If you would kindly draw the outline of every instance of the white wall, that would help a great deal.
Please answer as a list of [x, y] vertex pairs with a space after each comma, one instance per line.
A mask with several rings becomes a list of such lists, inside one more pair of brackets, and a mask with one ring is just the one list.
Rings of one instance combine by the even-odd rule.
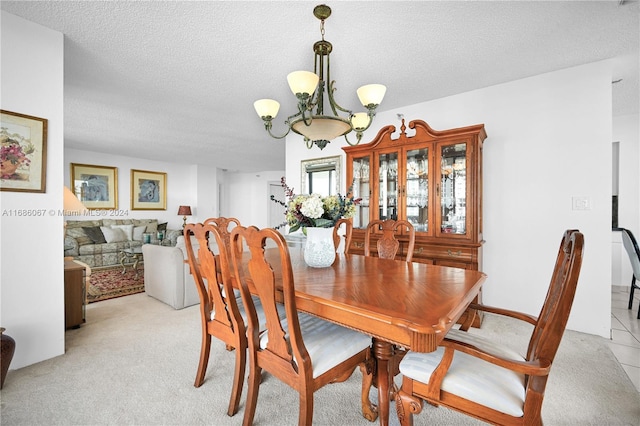
[[[59, 33], [5, 12], [1, 12], [1, 109], [48, 119], [46, 179], [46, 193], [0, 192], [0, 242], [0, 324], [17, 343], [11, 368], [14, 369], [60, 355], [64, 353], [64, 312], [63, 247], [63, 217], [56, 213], [62, 210], [63, 144], [63, 35]], [[16, 211], [46, 211], [45, 217], [17, 217], [12, 214]]]
[[[382, 127], [391, 124], [401, 127], [395, 114], [403, 113], [407, 122], [414, 119], [425, 120], [433, 129], [442, 130], [484, 123], [488, 135], [484, 150], [484, 271], [489, 276], [483, 290], [485, 303], [515, 309], [537, 315], [546, 294], [560, 239], [565, 229], [578, 227], [585, 235], [585, 254], [581, 276], [568, 328], [602, 336], [609, 336], [610, 322], [611, 157], [612, 127], [611, 88], [611, 63], [604, 61], [515, 81], [390, 111], [379, 112], [373, 125], [363, 137], [363, 144], [371, 140]], [[344, 140], [334, 140], [324, 151], [306, 149], [300, 137], [294, 135], [287, 138], [286, 176], [288, 183], [300, 187], [299, 160], [341, 154]], [[572, 196], [588, 196], [593, 207], [585, 211], [572, 211]]]
[[225, 191], [223, 195], [223, 204], [221, 207], [221, 216], [236, 217], [244, 226], [254, 225], [260, 228], [268, 227], [268, 210], [272, 202], [269, 198], [269, 181], [280, 181], [281, 177], [284, 176], [284, 171], [265, 171], [257, 173], [225, 173]]
[[[184, 218], [177, 215], [179, 205], [191, 205], [193, 215], [187, 218], [187, 222], [200, 221], [213, 216], [217, 210], [217, 190], [209, 190], [209, 184], [212, 189], [217, 187], [217, 171], [216, 167], [210, 167], [163, 162], [73, 149], [65, 149], [64, 168], [64, 184], [70, 187], [70, 163], [86, 164], [116, 167], [118, 176], [118, 216], [112, 218], [157, 218], [162, 222], [168, 222], [168, 229], [181, 229]], [[153, 171], [167, 173], [167, 210], [131, 210], [131, 169]], [[92, 219], [92, 217], [80, 217], [68, 218], [74, 220]], [[113, 214], [109, 211], [103, 211], [106, 215]]]

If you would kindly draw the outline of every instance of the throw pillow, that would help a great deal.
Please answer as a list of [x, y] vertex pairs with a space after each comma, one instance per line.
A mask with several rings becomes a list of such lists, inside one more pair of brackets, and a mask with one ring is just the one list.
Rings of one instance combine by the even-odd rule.
[[152, 233], [155, 234], [158, 230], [158, 223], [156, 222], [151, 222], [153, 223], [148, 223], [146, 226], [146, 232]]
[[81, 228], [67, 228], [66, 233], [68, 236], [72, 237], [77, 240], [78, 245], [83, 245], [92, 244], [92, 240], [88, 237], [83, 228], [79, 227]]
[[159, 223], [157, 227], [157, 231], [166, 231], [167, 229], [167, 222], [163, 223]]
[[97, 244], [106, 243], [106, 241], [104, 235], [101, 230], [100, 227], [96, 226], [97, 227], [84, 227], [82, 228], [88, 237], [92, 240], [94, 244]]
[[127, 242], [127, 237], [123, 230], [119, 228], [114, 228], [104, 226], [100, 227], [100, 228], [104, 236], [107, 243], [122, 242]]
[[133, 239], [133, 230], [134, 226], [133, 224], [130, 224], [126, 225], [111, 225], [111, 228], [115, 228], [122, 229], [122, 230], [125, 234], [127, 238], [127, 240], [132, 241]]
[[136, 241], [143, 241], [143, 235], [146, 231], [146, 227], [147, 226], [144, 225], [140, 226], [135, 226], [133, 229], [133, 240]]

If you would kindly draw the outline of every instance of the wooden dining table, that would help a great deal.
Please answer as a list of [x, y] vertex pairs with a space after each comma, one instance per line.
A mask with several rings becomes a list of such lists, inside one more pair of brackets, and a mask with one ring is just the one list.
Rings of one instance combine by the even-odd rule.
[[[390, 364], [397, 346], [419, 352], [431, 352], [436, 350], [439, 344], [479, 292], [487, 275], [478, 271], [354, 255], [337, 254], [333, 266], [324, 268], [312, 268], [305, 264], [301, 249], [289, 248], [295, 285], [297, 309], [372, 336], [372, 352], [375, 358], [378, 395], [378, 417], [381, 425], [388, 425], [393, 376], [390, 372]], [[276, 249], [267, 249], [267, 257], [278, 254]]]

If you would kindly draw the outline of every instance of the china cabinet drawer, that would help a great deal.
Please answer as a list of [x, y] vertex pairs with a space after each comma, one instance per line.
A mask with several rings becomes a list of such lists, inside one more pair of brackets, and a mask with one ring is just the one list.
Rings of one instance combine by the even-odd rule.
[[470, 263], [473, 261], [474, 253], [473, 249], [464, 247], [448, 246], [440, 246], [416, 243], [414, 249], [414, 257], [436, 259], [446, 260], [456, 262]]

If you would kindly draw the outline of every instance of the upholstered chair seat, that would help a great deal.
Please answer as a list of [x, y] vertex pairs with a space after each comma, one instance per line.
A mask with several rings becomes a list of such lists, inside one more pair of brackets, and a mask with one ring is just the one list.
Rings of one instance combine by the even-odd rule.
[[[515, 417], [522, 417], [525, 394], [524, 375], [486, 362], [480, 359], [461, 352], [457, 352], [441, 385], [442, 390]], [[418, 353], [409, 351], [400, 363], [400, 373], [404, 376], [420, 382], [428, 384], [431, 375], [439, 364], [444, 353], [444, 348], [440, 347], [435, 353]], [[452, 329], [447, 335], [451, 339], [470, 344], [504, 358], [521, 361], [525, 361], [524, 356], [509, 348], [494, 343], [473, 334]]]

